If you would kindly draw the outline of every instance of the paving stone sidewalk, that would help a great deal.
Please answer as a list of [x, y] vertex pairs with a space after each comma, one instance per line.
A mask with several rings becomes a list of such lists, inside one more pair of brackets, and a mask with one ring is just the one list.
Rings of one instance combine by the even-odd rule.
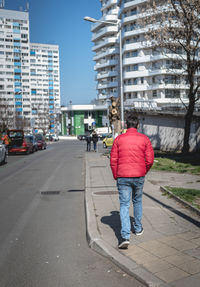
[[[143, 222], [144, 232], [142, 236], [131, 235], [129, 250], [119, 250], [117, 247], [120, 234], [119, 203], [116, 183], [113, 179], [109, 165], [109, 159], [104, 156], [100, 153], [86, 153], [86, 190], [85, 201], [86, 207], [87, 229], [89, 243], [92, 248], [111, 259], [128, 273], [136, 277], [147, 286], [166, 286], [181, 287], [188, 286], [195, 287], [200, 286], [200, 217], [174, 200], [162, 194], [160, 190], [161, 185], [188, 187], [193, 188], [200, 189], [200, 177], [192, 175], [150, 171], [146, 177], [144, 189], [143, 206]], [[132, 207], [130, 208], [131, 221], [133, 221], [133, 212]]]

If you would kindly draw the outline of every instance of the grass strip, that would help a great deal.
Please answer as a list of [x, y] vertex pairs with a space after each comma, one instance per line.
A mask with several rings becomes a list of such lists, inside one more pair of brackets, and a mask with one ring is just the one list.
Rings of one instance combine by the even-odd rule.
[[190, 173], [196, 175], [200, 175], [200, 160], [199, 156], [195, 161], [195, 158], [190, 158], [190, 160], [189, 160], [186, 158], [178, 156], [179, 157], [174, 157], [166, 155], [167, 156], [163, 155], [164, 156], [155, 155], [155, 159], [153, 167], [153, 170], [164, 171], [168, 171], [182, 173]]
[[189, 203], [195, 207], [199, 209], [200, 209], [200, 190], [193, 189], [172, 187], [167, 186], [166, 188], [170, 191], [175, 195], [181, 199]]

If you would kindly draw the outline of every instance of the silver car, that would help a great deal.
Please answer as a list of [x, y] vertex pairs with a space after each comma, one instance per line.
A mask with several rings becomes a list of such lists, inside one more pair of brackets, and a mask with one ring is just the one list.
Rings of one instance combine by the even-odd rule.
[[1, 139], [0, 141], [0, 165], [8, 163], [7, 162], [7, 151], [5, 146], [2, 141]]

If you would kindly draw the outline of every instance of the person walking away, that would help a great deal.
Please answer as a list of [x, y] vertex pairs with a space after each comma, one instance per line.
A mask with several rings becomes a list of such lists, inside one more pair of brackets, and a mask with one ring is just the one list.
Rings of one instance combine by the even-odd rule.
[[130, 232], [131, 228], [129, 212], [131, 197], [134, 210], [134, 222], [133, 226], [135, 235], [140, 235], [143, 233], [142, 220], [142, 198], [145, 176], [153, 164], [154, 158], [154, 152], [149, 138], [145, 135], [138, 132], [137, 130], [139, 123], [138, 118], [129, 110], [126, 115], [126, 119], [127, 129], [126, 133], [120, 135], [115, 139], [111, 150], [110, 163], [114, 179], [117, 180], [117, 184], [119, 195], [120, 206], [121, 238], [118, 247], [121, 249], [127, 249], [130, 242]]
[[89, 133], [86, 138], [87, 146], [87, 151], [90, 152], [91, 148], [91, 136]]
[[92, 135], [93, 146], [95, 153], [97, 148], [98, 137], [97, 133], [94, 131]]

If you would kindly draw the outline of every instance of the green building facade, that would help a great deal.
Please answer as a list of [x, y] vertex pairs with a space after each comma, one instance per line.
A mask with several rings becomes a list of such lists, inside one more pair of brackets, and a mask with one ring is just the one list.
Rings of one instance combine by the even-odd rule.
[[67, 107], [62, 107], [61, 110], [62, 115], [61, 118], [61, 127], [62, 135], [73, 135], [77, 136], [83, 134], [84, 134], [88, 131], [92, 131], [95, 128], [101, 127], [109, 125], [107, 114], [107, 106], [85, 105], [71, 105]]

